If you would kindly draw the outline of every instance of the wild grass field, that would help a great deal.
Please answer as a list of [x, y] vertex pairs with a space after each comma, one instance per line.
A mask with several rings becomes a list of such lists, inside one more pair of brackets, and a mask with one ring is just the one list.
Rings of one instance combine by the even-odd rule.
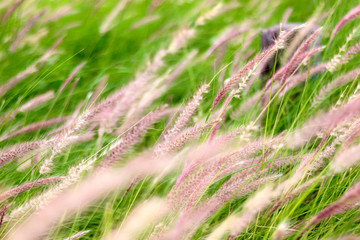
[[360, 4], [354, 0], [239, 0], [219, 1], [207, 0], [1, 0], [0, 8], [0, 239], [24, 240], [41, 239], [159, 239], [163, 240], [194, 239], [360, 239], [360, 96], [359, 69], [360, 57]]

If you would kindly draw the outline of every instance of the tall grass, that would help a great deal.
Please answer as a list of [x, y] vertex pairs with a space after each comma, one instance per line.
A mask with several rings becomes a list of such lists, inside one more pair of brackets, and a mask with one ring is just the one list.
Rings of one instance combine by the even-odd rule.
[[[265, 1], [163, 1], [159, 0], [119, 1], [66, 1], [7, 0], [0, 4], [0, 74], [0, 239], [28, 239], [360, 239], [358, 208], [360, 203], [359, 171], [360, 103], [359, 67], [359, 4], [355, 1], [293, 1], [287, 0]], [[271, 43], [261, 49], [261, 37], [269, 37]], [[270, 66], [270, 74], [263, 69]]]

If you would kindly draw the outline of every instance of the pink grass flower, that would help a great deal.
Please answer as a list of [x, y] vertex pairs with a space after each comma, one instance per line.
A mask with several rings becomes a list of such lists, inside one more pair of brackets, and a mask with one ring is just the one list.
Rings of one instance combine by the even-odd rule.
[[23, 71], [19, 73], [15, 76], [13, 77], [7, 82], [1, 85], [0, 86], [0, 97], [1, 97], [9, 90], [13, 88], [17, 84], [24, 79], [30, 75], [38, 71], [47, 60], [54, 54], [55, 50], [62, 41], [64, 37], [61, 37], [52, 45], [50, 49], [45, 52], [42, 56], [29, 66]]
[[7, 204], [3, 204], [5, 205], [1, 208], [0, 213], [0, 226], [1, 228], [4, 218], [4, 217], [9, 207], [9, 205]]
[[[225, 203], [231, 197], [239, 197], [245, 195], [250, 192], [257, 189], [260, 186], [266, 182], [272, 181], [276, 178], [272, 176], [257, 179], [248, 185], [247, 185], [240, 181], [235, 184], [235, 183], [231, 186], [222, 186], [217, 194], [210, 199], [203, 202], [196, 207], [195, 208], [183, 211], [175, 224], [175, 226], [166, 233], [164, 235], [162, 239], [166, 240], [175, 239], [179, 239], [183, 236], [188, 235], [186, 236], [192, 235], [193, 231], [204, 221], [209, 217]], [[243, 181], [245, 179], [240, 179]], [[248, 177], [251, 178], [251, 176]]]
[[285, 82], [290, 75], [292, 70], [295, 66], [298, 61], [299, 63], [299, 59], [303, 60], [302, 59], [302, 54], [308, 49], [315, 39], [320, 32], [321, 32], [322, 28], [319, 28], [306, 39], [300, 46], [294, 54], [292, 58], [290, 60], [287, 67], [284, 69], [284, 73], [282, 74], [281, 85], [285, 84]]
[[337, 24], [333, 30], [331, 34], [330, 43], [334, 38], [335, 36], [344, 25], [350, 21], [360, 16], [360, 5], [358, 5], [345, 15]]
[[326, 207], [313, 217], [307, 225], [306, 229], [304, 231], [308, 230], [310, 227], [320, 222], [325, 219], [330, 217], [336, 214], [338, 214], [354, 207], [359, 204], [360, 200], [360, 183], [358, 182], [348, 189], [343, 196], [342, 196], [337, 200], [333, 203]]
[[208, 91], [209, 86], [210, 85], [206, 83], [201, 86], [193, 97], [186, 105], [183, 110], [178, 117], [171, 129], [167, 130], [165, 136], [164, 134], [165, 141], [170, 139], [177, 135], [186, 125], [198, 107], [201, 103], [203, 99], [203, 95]]
[[214, 125], [217, 121], [213, 122], [212, 122], [204, 124], [200, 124], [185, 130], [172, 138], [172, 139], [163, 143], [157, 145], [155, 150], [154, 151], [156, 155], [160, 155], [166, 153], [168, 153], [177, 149], [179, 149], [183, 146], [188, 142], [194, 139], [207, 129]]
[[17, 48], [19, 44], [19, 43], [24, 37], [39, 20], [46, 12], [46, 10], [44, 10], [32, 18], [28, 20], [25, 26], [21, 29], [20, 29], [15, 38], [11, 44], [9, 48], [10, 53], [11, 52], [14, 52]]
[[46, 92], [46, 93], [36, 96], [23, 104], [17, 108], [11, 111], [0, 117], [0, 122], [2, 122], [6, 120], [14, 118], [16, 114], [20, 113], [21, 112], [26, 112], [32, 110], [37, 107], [42, 105], [46, 103], [54, 97], [54, 93], [55, 92], [51, 91]]
[[343, 121], [352, 117], [360, 115], [360, 99], [356, 99], [339, 108], [332, 110], [326, 113], [319, 114], [315, 117], [307, 121], [301, 128], [297, 130], [287, 138], [288, 145], [294, 147], [299, 146], [314, 136], [322, 130], [331, 131], [335, 126]]
[[43, 236], [49, 231], [51, 227], [63, 218], [65, 213], [68, 216], [81, 210], [110, 193], [122, 187], [126, 187], [136, 175], [153, 175], [159, 173], [166, 167], [173, 166], [167, 170], [169, 171], [177, 167], [180, 162], [176, 164], [171, 157], [167, 156], [155, 159], [148, 156], [140, 156], [132, 161], [122, 169], [116, 170], [107, 170], [99, 174], [93, 175], [67, 191], [45, 203], [42, 207], [22, 223], [16, 226], [8, 235], [9, 239], [18, 240], [26, 238], [28, 240], [38, 239], [38, 237]]
[[10, 79], [7, 83], [2, 84], [0, 87], [0, 97], [6, 93], [6, 92], [12, 88], [19, 82], [27, 77], [33, 73], [37, 72], [37, 68], [32, 65], [31, 65], [23, 71], [18, 74]]
[[0, 202], [1, 202], [9, 198], [15, 197], [16, 196], [22, 193], [31, 189], [35, 188], [52, 183], [57, 181], [60, 180], [60, 177], [48, 177], [50, 178], [45, 178], [41, 179], [31, 182], [29, 182], [20, 186], [13, 188], [4, 192], [0, 193]]
[[19, 144], [14, 146], [10, 149], [6, 151], [0, 152], [0, 167], [7, 163], [8, 163], [24, 155], [37, 149], [41, 148], [45, 142], [46, 141], [43, 140], [39, 141], [35, 141], [24, 143]]
[[70, 117], [56, 117], [58, 118], [54, 118], [42, 121], [36, 123], [30, 124], [18, 130], [4, 135], [0, 137], [0, 141], [4, 141], [5, 140], [22, 134], [31, 132], [35, 131], [52, 126], [57, 124], [62, 123], [70, 119]]
[[91, 231], [89, 230], [84, 230], [86, 231], [82, 231], [72, 235], [68, 237], [63, 239], [64, 240], [73, 240], [78, 239], [84, 236], [89, 232]]
[[109, 77], [110, 76], [106, 75], [102, 77], [95, 89], [94, 93], [93, 93], [91, 98], [89, 102], [89, 104], [90, 106], [96, 102], [97, 101], [98, 101], [100, 96], [102, 92], [105, 88]]
[[246, 27], [235, 28], [231, 27], [225, 35], [220, 37], [209, 49], [206, 53], [206, 57], [210, 56], [214, 51], [225, 44], [230, 40], [235, 37], [243, 33], [248, 30], [250, 29]]
[[[123, 133], [127, 129], [132, 125], [134, 121], [139, 120], [145, 110], [159, 97], [164, 94], [169, 87], [172, 82], [183, 72], [185, 68], [196, 55], [198, 51], [193, 51], [187, 55], [183, 61], [170, 73], [166, 73], [162, 76], [158, 77], [152, 84], [148, 91], [144, 92], [143, 96], [139, 100], [138, 102], [134, 102], [134, 106], [130, 107], [124, 120], [123, 119], [123, 123], [117, 132], [119, 134]], [[199, 102], [203, 98], [200, 96]]]
[[69, 83], [74, 77], [82, 68], [85, 64], [87, 62], [82, 62], [78, 65], [77, 65], [66, 79], [62, 85], [61, 86], [59, 90], [59, 95]]
[[299, 27], [296, 27], [284, 33], [282, 33], [272, 46], [258, 54], [236, 73], [232, 75], [228, 82], [225, 83], [223, 88], [218, 92], [213, 101], [211, 109], [214, 109], [226, 94], [231, 88], [235, 87], [235, 85], [240, 84], [244, 85], [249, 77], [254, 73], [256, 69], [263, 60], [268, 56], [272, 54], [278, 50], [284, 48], [285, 42], [288, 37]]
[[326, 96], [328, 94], [334, 89], [337, 87], [338, 87], [349, 82], [355, 78], [357, 78], [360, 73], [360, 68], [358, 68], [356, 69], [351, 71], [338, 77], [325, 86], [321, 88], [321, 89], [317, 95], [315, 97], [313, 101], [314, 106], [315, 105], [322, 101]]
[[173, 111], [170, 109], [159, 108], [159, 109], [149, 113], [144, 117], [127, 132], [122, 136], [120, 136], [120, 139], [114, 143], [112, 145], [107, 155], [99, 166], [99, 168], [104, 168], [108, 167], [112, 165], [119, 160], [121, 155], [127, 152], [129, 147], [139, 142], [142, 136], [154, 122], [158, 121], [161, 118], [167, 115]]
[[331, 170], [337, 173], [341, 172], [345, 170], [358, 163], [360, 159], [359, 155], [360, 149], [360, 145], [357, 145], [350, 147], [347, 149], [338, 154], [330, 166]]
[[304, 191], [312, 185], [314, 184], [317, 179], [315, 178], [311, 179], [306, 182], [295, 188], [286, 194], [274, 204], [270, 211], [271, 212], [273, 212], [280, 208], [280, 207], [288, 202]]
[[5, 24], [15, 11], [24, 1], [25, 0], [18, 0], [13, 3], [13, 4], [8, 7], [2, 15], [0, 21], [3, 24], [1, 25], [5, 25]]

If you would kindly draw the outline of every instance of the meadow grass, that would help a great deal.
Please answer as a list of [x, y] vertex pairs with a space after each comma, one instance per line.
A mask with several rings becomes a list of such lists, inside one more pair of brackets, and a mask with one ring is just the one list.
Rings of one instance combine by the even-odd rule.
[[[0, 200], [1, 208], [8, 207], [0, 228], [0, 239], [21, 239], [15, 234], [25, 229], [27, 219], [41, 219], [41, 209], [53, 207], [78, 187], [86, 193], [85, 186], [97, 177], [106, 179], [106, 174], [123, 173], [125, 179], [128, 168], [131, 181], [118, 179], [119, 186], [111, 186], [95, 201], [67, 216], [65, 210], [51, 226], [37, 235], [27, 235], [28, 239], [63, 239], [88, 230], [80, 239], [218, 239], [212, 235], [231, 216], [247, 216], [246, 208], [252, 209], [251, 199], [268, 186], [280, 190], [267, 205], [253, 213], [253, 218], [238, 232], [230, 226], [225, 235], [218, 238], [242, 239], [330, 239], [348, 235], [360, 236], [358, 204], [360, 197], [345, 203], [349, 209], [308, 227], [314, 216], [343, 196], [346, 191], [358, 181], [360, 173], [357, 164], [335, 173], [330, 169], [335, 158], [352, 145], [358, 144], [358, 129], [351, 130], [351, 136], [342, 141], [336, 138], [357, 124], [358, 114], [357, 96], [358, 76], [332, 90], [315, 105], [314, 100], [321, 89], [340, 76], [358, 67], [359, 59], [357, 54], [333, 72], [325, 70], [311, 76], [307, 74], [305, 81], [280, 94], [271, 86], [270, 102], [265, 106], [260, 98], [245, 111], [238, 111], [254, 94], [263, 92], [264, 82], [275, 73], [275, 69], [265, 78], [254, 72], [254, 82], [239, 89], [237, 84], [231, 87], [226, 96], [236, 95], [227, 106], [225, 98], [212, 110], [214, 98], [230, 78], [261, 51], [259, 31], [280, 23], [286, 10], [293, 9], [287, 22], [304, 23], [313, 17], [321, 28], [321, 45], [325, 46], [318, 58], [310, 58], [307, 65], [299, 67], [299, 72], [308, 73], [316, 64], [329, 62], [338, 53], [352, 31], [356, 29], [345, 51], [359, 41], [358, 19], [351, 20], [342, 27], [330, 43], [331, 33], [341, 18], [357, 5], [358, 1], [290, 0], [262, 1], [161, 1], [156, 0], [116, 1], [111, 0], [73, 1], [26, 0], [4, 21], [5, 14], [16, 1], [6, 1], [0, 4], [2, 14], [0, 36], [0, 86], [7, 83], [15, 76], [33, 65], [35, 70], [2, 94], [0, 87], [0, 138], [30, 124], [54, 118], [67, 116], [74, 121], [52, 135], [47, 135], [63, 123], [5, 139], [0, 142], [2, 158], [13, 145], [17, 149], [22, 149], [18, 144], [45, 139], [45, 146], [38, 153], [32, 149], [24, 157], [21, 153], [0, 166], [0, 194], [12, 188], [47, 177], [70, 176], [65, 187], [57, 190], [55, 197], [40, 199], [42, 205], [9, 219], [13, 211], [57, 186], [53, 183], [29, 189], [6, 200]], [[317, 123], [321, 129], [314, 128], [314, 137], [297, 147], [291, 135], [313, 118], [344, 106], [354, 110], [354, 114], [333, 125], [326, 125], [325, 119], [331, 122], [333, 114]], [[136, 236], [131, 234], [133, 210], [154, 198], [158, 199], [149, 206], [166, 208], [168, 200], [172, 205], [166, 213], [156, 212], [142, 222], [139, 216]], [[298, 167], [310, 157], [310, 166], [335, 139], [340, 142], [330, 156], [325, 156], [320, 166], [303, 174]], [[18, 109], [36, 96], [54, 90], [54, 97], [29, 111]], [[245, 28], [244, 32], [233, 37], [210, 55], [206, 54], [213, 44], [233, 28]], [[227, 182], [232, 195], [215, 208], [215, 204], [206, 205]], [[282, 200], [296, 187], [309, 181], [314, 181], [276, 209], [271, 209], [277, 200]], [[158, 158], [161, 163], [154, 162], [154, 171], [147, 162], [150, 173], [135, 164], [143, 158]], [[170, 130], [176, 115], [186, 109], [181, 129]], [[239, 133], [233, 142], [224, 144], [220, 137], [240, 127]], [[254, 151], [247, 149], [230, 159], [220, 162], [221, 157], [254, 143]], [[187, 105], [204, 82], [209, 84], [209, 89], [194, 101], [192, 108]], [[43, 9], [47, 10], [20, 39], [15, 38]], [[45, 62], [37, 61], [60, 39], [63, 39]], [[124, 4], [109, 25], [104, 24], [118, 4]], [[201, 212], [209, 206], [214, 206], [212, 213], [197, 224], [196, 219], [202, 219]], [[76, 67], [83, 63], [67, 86], [63, 84]], [[250, 184], [265, 176], [270, 178], [250, 189]], [[104, 159], [111, 159], [105, 170], [98, 167]], [[235, 167], [244, 160], [255, 161], [242, 168]], [[121, 89], [126, 90], [111, 103], [111, 97]], [[290, 68], [285, 80], [298, 75]], [[76, 136], [93, 133], [88, 139], [78, 140]], [[116, 235], [116, 229], [127, 231], [129, 235]], [[173, 78], [169, 77], [177, 67], [180, 73]], [[293, 177], [297, 180], [295, 184], [284, 184]], [[194, 224], [194, 230], [178, 219]], [[190, 60], [185, 61], [195, 49], [197, 53]], [[237, 186], [245, 193], [236, 195]], [[64, 16], [51, 19], [62, 11]], [[169, 168], [162, 165], [167, 157]], [[241, 171], [248, 171], [248, 176], [241, 176]], [[238, 175], [238, 182], [228, 183]], [[215, 147], [210, 141], [212, 134]], [[43, 166], [47, 159], [50, 165]], [[179, 202], [184, 198], [190, 202]], [[68, 170], [80, 166], [72, 172]]]

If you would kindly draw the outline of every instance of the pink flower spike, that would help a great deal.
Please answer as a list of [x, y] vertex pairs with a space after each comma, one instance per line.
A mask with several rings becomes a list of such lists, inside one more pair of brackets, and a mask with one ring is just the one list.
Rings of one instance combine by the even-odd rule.
[[144, 117], [135, 125], [127, 132], [122, 136], [120, 136], [119, 140], [112, 144], [111, 148], [109, 152], [106, 156], [103, 161], [98, 168], [103, 169], [108, 167], [112, 165], [121, 158], [119, 157], [127, 152], [129, 147], [130, 147], [141, 141], [141, 136], [146, 132], [151, 125], [163, 117], [171, 113], [172, 113], [172, 109], [165, 109], [162, 107], [152, 112], [151, 112]]
[[359, 203], [360, 193], [360, 182], [358, 182], [355, 184], [346, 191], [344, 195], [339, 198], [338, 200], [326, 207], [315, 216], [310, 221], [306, 228], [303, 232], [307, 231], [310, 227], [320, 222], [325, 219], [354, 207]]
[[83, 62], [81, 63], [74, 68], [74, 69], [67, 78], [61, 86], [59, 90], [59, 94], [60, 94], [73, 78], [82, 68], [85, 64], [87, 62]]
[[69, 237], [62, 239], [65, 240], [73, 240], [78, 239], [87, 234], [90, 230], [84, 230], [86, 231], [82, 231], [75, 234]]
[[9, 205], [5, 204], [1, 210], [0, 211], [0, 226], [1, 228], [4, 218], [6, 212], [9, 207]]
[[344, 25], [350, 21], [360, 16], [360, 5], [358, 5], [345, 15], [338, 23], [333, 30], [331, 35], [330, 42], [331, 43], [335, 36]]
[[39, 187], [44, 185], [52, 183], [57, 181], [60, 180], [60, 177], [48, 177], [50, 178], [45, 178], [41, 179], [31, 182], [29, 182], [20, 186], [13, 188], [0, 194], [0, 202], [1, 202], [9, 198], [14, 197], [20, 194], [33, 188]]
[[4, 25], [12, 15], [14, 12], [25, 0], [18, 0], [16, 1], [6, 9], [4, 13], [2, 13], [2, 15], [0, 19], [0, 22]]
[[31, 29], [36, 23], [46, 12], [46, 10], [43, 10], [38, 14], [27, 21], [27, 23], [17, 34], [14, 40], [10, 46], [9, 50], [10, 52], [14, 52], [17, 48], [19, 44], [19, 43], [24, 37]]
[[13, 148], [7, 151], [0, 153], [0, 167], [5, 164], [9, 162], [14, 160], [19, 157], [34, 150], [39, 149], [44, 143], [44, 141], [34, 141], [32, 142], [22, 143], [13, 147]]
[[[296, 65], [296, 63], [300, 61], [299, 60], [303, 55], [310, 47], [310, 46], [320, 32], [321, 32], [322, 28], [319, 28], [313, 33], [302, 43], [293, 56], [290, 60], [288, 65], [287, 66], [284, 70], [281, 81], [281, 85], [285, 84], [285, 83], [287, 79]], [[303, 59], [305, 57], [304, 55]]]
[[167, 141], [168, 140], [172, 138], [178, 134], [186, 125], [198, 107], [201, 103], [203, 99], [203, 94], [206, 93], [210, 85], [206, 83], [201, 86], [197, 92], [184, 108], [184, 109], [180, 114], [172, 128], [168, 130], [164, 137]]
[[3, 141], [10, 138], [26, 133], [32, 132], [38, 130], [55, 125], [66, 121], [70, 119], [70, 117], [57, 117], [59, 118], [55, 118], [30, 124], [14, 132], [4, 135], [0, 137], [0, 141]]

